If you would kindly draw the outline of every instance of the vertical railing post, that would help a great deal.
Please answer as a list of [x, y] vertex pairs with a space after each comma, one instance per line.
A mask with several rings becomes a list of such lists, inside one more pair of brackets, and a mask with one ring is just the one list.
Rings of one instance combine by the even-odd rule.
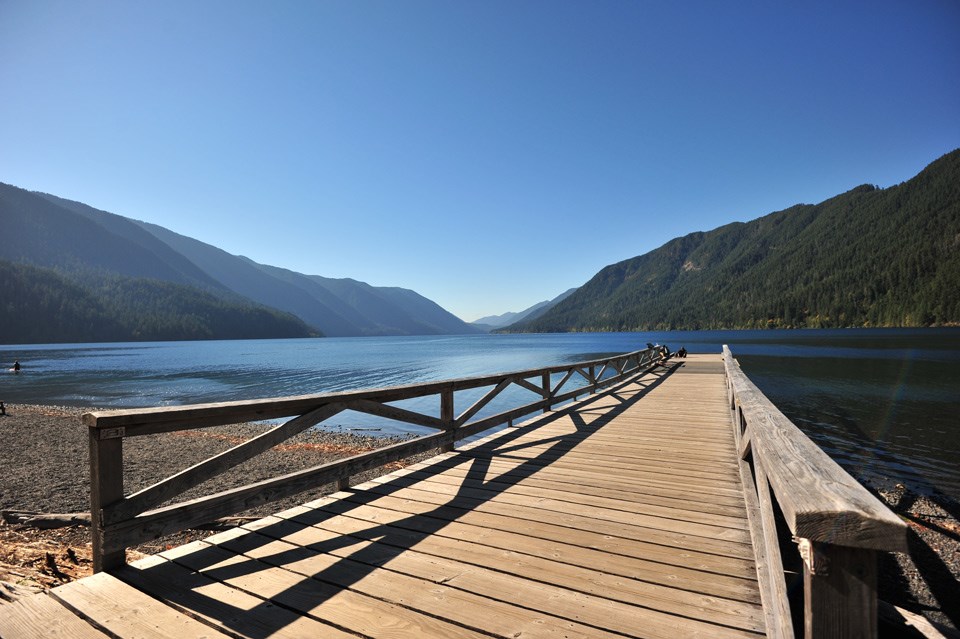
[[876, 552], [869, 549], [847, 547], [801, 539], [799, 543], [804, 566], [804, 638], [809, 639], [818, 638], [872, 639], [877, 637], [877, 565]]
[[548, 413], [551, 408], [550, 404], [551, 386], [551, 377], [550, 373], [542, 373], [542, 393], [543, 399], [547, 402], [543, 409], [543, 413]]
[[94, 572], [109, 571], [123, 566], [126, 562], [125, 548], [106, 550], [107, 539], [103, 522], [103, 508], [123, 498], [123, 472], [122, 431], [101, 429], [92, 426], [88, 428], [89, 436], [90, 477], [91, 483], [91, 535]]
[[[446, 390], [441, 392], [441, 403], [440, 418], [448, 432], [452, 435], [455, 428], [454, 411], [454, 394], [452, 390]], [[454, 449], [455, 442], [453, 437], [450, 442], [441, 447], [442, 452], [448, 452]]]

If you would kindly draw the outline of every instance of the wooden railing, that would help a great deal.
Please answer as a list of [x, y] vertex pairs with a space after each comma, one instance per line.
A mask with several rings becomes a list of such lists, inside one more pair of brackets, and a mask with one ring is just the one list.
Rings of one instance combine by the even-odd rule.
[[[94, 571], [112, 570], [125, 564], [125, 548], [331, 483], [344, 487], [352, 475], [433, 449], [451, 450], [457, 441], [533, 413], [603, 388], [654, 366], [664, 358], [665, 348], [657, 347], [580, 363], [480, 377], [348, 392], [234, 402], [86, 413], [82, 418], [89, 430], [91, 481], [91, 521]], [[184, 502], [160, 506], [196, 486], [347, 409], [434, 429], [438, 432], [337, 461]], [[245, 442], [130, 495], [123, 494], [123, 442], [125, 438], [245, 422], [291, 418]], [[538, 396], [536, 400], [481, 419], [478, 414], [509, 387], [517, 386]], [[433, 396], [439, 399], [439, 416], [429, 415], [390, 404], [394, 402]], [[492, 387], [458, 415], [454, 407], [455, 392]], [[573, 378], [584, 380], [579, 387], [569, 380]]]
[[[773, 405], [745, 375], [725, 344], [723, 354], [731, 411], [753, 541], [758, 561], [758, 572], [769, 637], [792, 638], [801, 624], [804, 637], [877, 637], [877, 551], [907, 551], [906, 524], [847, 473]], [[799, 554], [802, 566], [802, 604], [789, 591], [781, 548], [792, 548]], [[795, 544], [783, 544], [777, 528], [778, 519], [787, 527]]]

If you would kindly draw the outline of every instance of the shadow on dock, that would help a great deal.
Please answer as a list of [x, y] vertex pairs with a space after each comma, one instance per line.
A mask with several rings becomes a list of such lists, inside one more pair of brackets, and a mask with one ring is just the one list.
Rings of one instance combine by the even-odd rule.
[[[126, 567], [117, 574], [124, 580], [177, 583], [178, 589], [168, 589], [169, 603], [216, 618], [225, 627], [243, 631], [244, 636], [267, 638], [292, 623], [304, 612], [309, 612], [365, 578], [417, 544], [543, 468], [546, 464], [568, 453], [645, 396], [679, 368], [684, 362], [670, 361], [650, 373], [568, 407], [561, 407], [536, 419], [537, 426], [565, 417], [571, 417], [575, 432], [522, 443], [514, 443], [530, 431], [521, 426], [441, 458], [412, 476], [398, 475], [366, 490], [345, 489], [351, 494], [286, 518], [252, 525], [216, 545], [197, 541], [190, 554], [176, 554], [172, 560], [141, 568]], [[423, 475], [438, 474], [457, 467], [466, 468], [466, 477], [453, 496], [443, 504], [381, 524], [371, 522], [368, 528], [347, 535], [329, 534], [325, 540], [299, 547], [278, 542], [299, 531], [350, 513], [418, 483]], [[227, 583], [259, 573], [274, 566], [298, 572], [294, 583], [287, 582], [279, 590], [270, 592], [255, 608], [240, 608], [201, 593], [210, 580]], [[547, 446], [531, 458], [515, 458], [519, 465], [491, 480], [484, 480], [491, 471], [491, 457]], [[616, 398], [614, 406], [594, 406], [599, 399]], [[303, 568], [325, 554], [316, 571]], [[260, 626], [252, 629], [247, 619], [257, 617]], [[509, 601], [510, 592], [503, 592], [503, 601]], [[480, 488], [487, 497], [478, 497]]]

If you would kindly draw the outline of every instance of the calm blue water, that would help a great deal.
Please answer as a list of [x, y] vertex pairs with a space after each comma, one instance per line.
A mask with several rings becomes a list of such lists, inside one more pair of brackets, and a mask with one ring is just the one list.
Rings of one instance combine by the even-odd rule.
[[[495, 335], [56, 345], [0, 346], [0, 365], [6, 370], [18, 357], [25, 368], [20, 375], [0, 374], [0, 399], [8, 402], [103, 407], [133, 407], [249, 399], [397, 385], [540, 367], [639, 349], [647, 342], [664, 343], [674, 350], [683, 345], [691, 352], [717, 353], [725, 342], [757, 385], [802, 429], [860, 479], [880, 483], [897, 480], [923, 492], [938, 490], [960, 500], [960, 329], [863, 329], [855, 330], [666, 332], [658, 333]], [[385, 433], [415, 429], [365, 416], [350, 414], [335, 417], [331, 428], [381, 429]], [[460, 410], [474, 398], [457, 396]]]

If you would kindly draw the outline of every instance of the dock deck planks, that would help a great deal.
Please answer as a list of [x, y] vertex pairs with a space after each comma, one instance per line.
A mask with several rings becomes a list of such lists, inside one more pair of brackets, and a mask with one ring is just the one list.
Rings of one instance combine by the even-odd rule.
[[[609, 391], [365, 484], [138, 562], [111, 575], [100, 574], [51, 591], [41, 609], [63, 612], [62, 628], [88, 619], [92, 637], [102, 630], [113, 636], [370, 637], [763, 637], [764, 621], [728, 409], [723, 367], [719, 356], [690, 356]], [[13, 623], [0, 606], [0, 634], [7, 638], [32, 636], [23, 629], [38, 604], [22, 604]]]

